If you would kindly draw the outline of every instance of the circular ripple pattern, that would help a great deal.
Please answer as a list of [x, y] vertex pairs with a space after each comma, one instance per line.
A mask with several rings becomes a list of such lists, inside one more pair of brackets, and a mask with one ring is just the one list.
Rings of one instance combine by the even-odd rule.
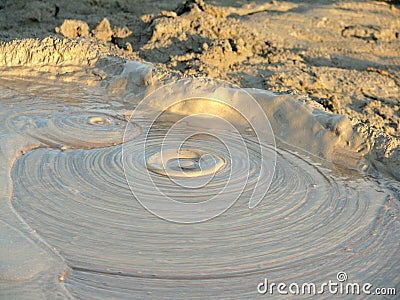
[[51, 147], [58, 146], [63, 146], [67, 148], [83, 148], [85, 149], [108, 146], [122, 143], [125, 129], [128, 129], [128, 134], [124, 138], [128, 141], [133, 139], [141, 133], [141, 129], [134, 123], [119, 119], [107, 114], [95, 112], [66, 112], [61, 114], [42, 115], [38, 114], [30, 116], [28, 115], [19, 115], [10, 119], [9, 122], [11, 128], [17, 128], [21, 132], [28, 134], [43, 143]]
[[[240, 134], [244, 127], [251, 130], [259, 141], [272, 146], [276, 144], [271, 125], [262, 107], [250, 93], [228, 82], [209, 78], [186, 78], [163, 85], [145, 97], [135, 106], [130, 115], [130, 119], [138, 122], [142, 119], [150, 123], [150, 127], [141, 124], [146, 140], [157, 123], [171, 123], [155, 155], [148, 157], [148, 144], [143, 142], [142, 148], [135, 148], [136, 155], [148, 158], [147, 168], [152, 172], [167, 176], [173, 182], [188, 188], [203, 190], [207, 186], [214, 183], [214, 177], [227, 160], [217, 156], [221, 153], [213, 153], [214, 145], [205, 139], [199, 144], [203, 149], [184, 145], [190, 138], [201, 135], [215, 138], [222, 143], [232, 158], [230, 166], [222, 176], [224, 183], [220, 191], [211, 194], [206, 190], [210, 197], [201, 201], [188, 201], [184, 204], [180, 201], [176, 201], [162, 191], [148, 172], [141, 173], [140, 181], [137, 180], [135, 167], [131, 165], [131, 148], [123, 146], [123, 164], [125, 177], [134, 196], [152, 214], [169, 221], [185, 224], [203, 222], [216, 217], [233, 205], [247, 185], [250, 174], [247, 155], [248, 150]], [[253, 209], [260, 203], [267, 192], [272, 180], [276, 161], [276, 151], [263, 152], [265, 147], [259, 147], [260, 153], [258, 167], [260, 176], [253, 176], [256, 180], [248, 199], [248, 206]], [[240, 188], [233, 174], [237, 174], [242, 184]], [[146, 195], [153, 194], [151, 198]], [[221, 187], [220, 183], [215, 186]]]
[[197, 149], [183, 148], [177, 151], [170, 149], [163, 152], [158, 152], [147, 159], [147, 168], [156, 173], [171, 177], [181, 176], [179, 177], [196, 177], [214, 174], [226, 163], [223, 159], [210, 151], [202, 151]]
[[[234, 142], [242, 138], [239, 133], [235, 134], [228, 132], [218, 132], [218, 138], [207, 135], [194, 135], [183, 143], [183, 149], [192, 149], [184, 153], [186, 157], [191, 156], [205, 156], [205, 173], [195, 171], [189, 176], [170, 176], [185, 173], [171, 170], [166, 177], [164, 172], [154, 172], [155, 167], [162, 168], [160, 148], [165, 147], [163, 143], [165, 134], [164, 129], [159, 129], [154, 133], [147, 136], [146, 141], [129, 143], [125, 144], [122, 158], [125, 173], [129, 181], [130, 187], [134, 186], [134, 195], [139, 197], [141, 205], [145, 202], [150, 211], [161, 212], [162, 216], [170, 214], [173, 220], [179, 219], [175, 216], [191, 221], [196, 218], [200, 220], [207, 220], [211, 216], [217, 216], [231, 207], [239, 197], [248, 201], [256, 183], [261, 184], [272, 176], [273, 169], [267, 168], [276, 157], [273, 147], [265, 147], [264, 152], [268, 154], [261, 162], [260, 156], [259, 145], [249, 138], [246, 147]], [[175, 150], [163, 149], [164, 165], [174, 158]], [[171, 137], [170, 143], [174, 145], [185, 139], [186, 131], [181, 134], [176, 133]], [[146, 143], [146, 157], [142, 156], [143, 143]], [[192, 211], [190, 205], [196, 205], [201, 203], [201, 208], [195, 207]], [[264, 164], [263, 174], [260, 174], [260, 164]], [[227, 151], [226, 142], [231, 145]], [[189, 206], [182, 208], [182, 202]], [[153, 185], [149, 186], [149, 176]], [[260, 189], [259, 193], [265, 193], [265, 190]], [[222, 143], [220, 139], [224, 140], [226, 143]]]
[[[40, 149], [29, 152], [17, 161], [12, 172], [14, 183], [13, 205], [25, 220], [42, 236], [61, 253], [72, 268], [72, 273], [66, 280], [66, 285], [76, 297], [84, 299], [97, 298], [155, 298], [194, 299], [217, 298], [254, 298], [257, 293], [257, 284], [266, 277], [272, 282], [325, 282], [336, 279], [338, 271], [346, 271], [351, 282], [369, 282], [376, 286], [394, 287], [399, 283], [399, 255], [398, 209], [397, 202], [387, 200], [396, 196], [389, 190], [365, 178], [333, 173], [323, 166], [312, 162], [304, 155], [279, 148], [275, 174], [268, 194], [254, 210], [248, 208], [246, 199], [258, 175], [255, 171], [259, 158], [256, 144], [250, 135], [246, 140], [250, 165], [250, 177], [243, 194], [231, 208], [217, 218], [199, 224], [178, 224], [161, 220], [144, 209], [133, 197], [124, 177], [121, 146], [100, 149], [63, 151]], [[165, 193], [179, 201], [199, 201], [223, 189], [223, 180], [232, 161], [213, 140], [206, 145], [226, 162], [205, 189], [197, 192], [178, 185], [165, 176], [152, 171], [152, 178]], [[130, 155], [123, 155], [138, 183], [146, 171], [146, 160], [159, 151], [161, 137], [155, 134], [148, 139], [149, 157], [142, 157], [134, 151], [146, 141], [140, 138], [126, 144]], [[239, 164], [246, 154], [237, 152], [234, 160]], [[243, 174], [233, 174], [233, 180], [239, 184]], [[147, 197], [163, 202], [149, 191]], [[235, 193], [234, 189], [224, 191], [227, 195]], [[143, 195], [148, 190], [143, 182]], [[274, 150], [265, 145], [267, 153]], [[107, 292], [102, 288], [107, 282]]]

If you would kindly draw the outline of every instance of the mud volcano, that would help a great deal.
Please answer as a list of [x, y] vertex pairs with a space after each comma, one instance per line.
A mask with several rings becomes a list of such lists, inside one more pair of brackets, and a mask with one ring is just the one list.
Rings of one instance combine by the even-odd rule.
[[[351, 282], [369, 282], [378, 287], [399, 287], [399, 183], [388, 177], [370, 175], [373, 166], [362, 155], [356, 136], [343, 118], [316, 109], [298, 101], [259, 90], [242, 91], [232, 86], [216, 89], [205, 81], [201, 92], [209, 97], [199, 100], [197, 81], [185, 81], [173, 89], [165, 90], [145, 107], [140, 118], [130, 112], [139, 104], [137, 95], [153, 86], [161, 86], [160, 82], [141, 86], [122, 97], [109, 94], [109, 87], [56, 81], [51, 86], [38, 80], [16, 79], [0, 83], [2, 91], [0, 133], [2, 165], [0, 171], [0, 179], [6, 183], [1, 189], [0, 229], [5, 238], [1, 239], [0, 253], [9, 258], [0, 270], [0, 289], [5, 298], [150, 299], [254, 299], [257, 295], [257, 284], [267, 278], [274, 282], [312, 282], [319, 284], [335, 279], [338, 272], [345, 271]], [[270, 123], [260, 124], [248, 108], [244, 118], [238, 118], [242, 112], [232, 109], [241, 103], [245, 94], [254, 97]], [[164, 100], [172, 97], [188, 100], [171, 106], [155, 120], [147, 117], [164, 106]], [[128, 79], [143, 82], [137, 69], [131, 69]], [[264, 136], [271, 128], [275, 134], [274, 139], [267, 134], [267, 141], [256, 134], [260, 125]], [[217, 195], [220, 201], [207, 204], [205, 211], [197, 208]], [[173, 213], [168, 215], [168, 201], [178, 202]], [[249, 206], [249, 200], [255, 193], [262, 200]], [[208, 100], [226, 98], [231, 106]], [[164, 220], [164, 211], [170, 219], [177, 217], [177, 222]], [[180, 151], [171, 146], [182, 140]], [[216, 115], [211, 121], [205, 116], [206, 112]], [[172, 139], [166, 139], [172, 128]], [[195, 114], [196, 119], [184, 119]]]

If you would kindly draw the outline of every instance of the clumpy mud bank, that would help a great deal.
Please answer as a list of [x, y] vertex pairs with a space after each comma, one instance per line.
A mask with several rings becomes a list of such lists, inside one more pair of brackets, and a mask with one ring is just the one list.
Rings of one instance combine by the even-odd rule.
[[[18, 40], [0, 42], [0, 158], [0, 180], [5, 183], [0, 189], [0, 297], [28, 299], [84, 299], [225, 298], [252, 299], [257, 296], [257, 284], [266, 277], [276, 282], [324, 282], [335, 279], [337, 272], [346, 271], [351, 282], [370, 282], [376, 287], [399, 287], [399, 187], [400, 172], [399, 123], [399, 9], [394, 2], [343, 2], [321, 1], [312, 5], [306, 2], [241, 3], [190, 1], [182, 4], [160, 1], [156, 10], [146, 1], [137, 12], [129, 1], [116, 3], [79, 1], [79, 6], [73, 8], [74, 2], [60, 6], [50, 1], [33, 2], [28, 5], [16, 1], [0, 9], [1, 38]], [[129, 175], [148, 199], [162, 203], [163, 198], [149, 190], [144, 179], [149, 169], [163, 168], [153, 162], [169, 123], [186, 116], [211, 112], [241, 128], [247, 146], [250, 171], [249, 185], [237, 202], [221, 216], [204, 223], [187, 225], [166, 222], [145, 210], [134, 197], [125, 177]], [[149, 137], [150, 153], [147, 158], [139, 155], [145, 141], [146, 118], [130, 119], [133, 107], [159, 87], [179, 79], [200, 76], [218, 77], [236, 83], [255, 99], [265, 113], [275, 134], [277, 149], [269, 142], [262, 145], [269, 157], [276, 155], [276, 168], [268, 194], [254, 210], [248, 210], [248, 198], [256, 181], [260, 153], [254, 136], [231, 109], [207, 100], [186, 101], [170, 107], [166, 118]], [[199, 200], [220, 190], [231, 166], [239, 162], [232, 190], [225, 191], [227, 197], [233, 195], [246, 172], [240, 162], [246, 158], [237, 148], [230, 157], [216, 140], [196, 137], [188, 143], [199, 153], [209, 152], [209, 169], [218, 171], [210, 190], [191, 190], [189, 202]], [[200, 89], [189, 81], [150, 103], [148, 111], [158, 110], [166, 99], [184, 98]], [[242, 92], [232, 86], [215, 89], [205, 81], [201, 89], [210, 100], [227, 94], [231, 105], [240, 104]], [[170, 196], [187, 201], [185, 194], [165, 178], [165, 172], [153, 172], [153, 179]], [[11, 10], [24, 12], [9, 22], [3, 22]], [[235, 137], [231, 132], [221, 132], [228, 141]], [[75, 38], [62, 38], [62, 32]], [[41, 39], [21, 39], [35, 36]]]

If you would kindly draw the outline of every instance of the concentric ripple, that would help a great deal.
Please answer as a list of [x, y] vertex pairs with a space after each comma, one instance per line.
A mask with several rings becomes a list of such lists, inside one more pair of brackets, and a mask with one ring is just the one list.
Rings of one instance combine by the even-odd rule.
[[[50, 299], [67, 298], [71, 294], [77, 299], [254, 299], [258, 296], [257, 287], [266, 277], [272, 282], [322, 283], [336, 279], [337, 272], [347, 272], [349, 282], [371, 283], [375, 287], [399, 287], [400, 277], [399, 182], [373, 180], [357, 172], [350, 173], [283, 144], [276, 149], [271, 143], [260, 144], [250, 127], [244, 128], [243, 147], [238, 144], [239, 133], [231, 131], [211, 132], [223, 128], [212, 122], [210, 131], [203, 134], [191, 135], [189, 128], [193, 120], [175, 128], [172, 141], [184, 141], [180, 151], [166, 147], [162, 155], [165, 131], [161, 125], [145, 138], [136, 124], [106, 113], [110, 99], [99, 90], [94, 89], [83, 92], [77, 87], [70, 89], [62, 85], [47, 92], [47, 99], [43, 90], [33, 93], [41, 99], [33, 98], [31, 85], [21, 84], [21, 88], [10, 94], [6, 103], [1, 103], [1, 159], [0, 174], [5, 183], [0, 189], [2, 195], [0, 228], [3, 234], [0, 238], [0, 298]], [[126, 175], [150, 203], [161, 208], [171, 199], [178, 203], [191, 204], [202, 203], [218, 194], [232, 204], [223, 214], [204, 223], [182, 224], [165, 221], [147, 211], [132, 194]], [[207, 113], [211, 107], [209, 101], [181, 102], [175, 111]], [[262, 198], [260, 204], [249, 210], [248, 200], [259, 182], [263, 188], [256, 191]], [[213, 107], [234, 122], [237, 116], [217, 102]], [[252, 117], [252, 106], [243, 103], [241, 95], [234, 88], [228, 96], [234, 95]], [[274, 173], [270, 166], [276, 154], [278, 159]], [[318, 128], [312, 127], [309, 138], [314, 140]], [[223, 205], [218, 202], [210, 210], [221, 211]], [[149, 188], [148, 175], [159, 191]], [[29, 151], [19, 157], [20, 151], [40, 147], [48, 146]], [[297, 122], [283, 129], [290, 130], [302, 123]], [[125, 145], [121, 146], [123, 132], [126, 126]], [[203, 211], [191, 212], [201, 219]], [[162, 105], [165, 97], [154, 97]], [[317, 297], [331, 299], [331, 295], [325, 294]], [[273, 175], [271, 186], [266, 178]], [[265, 123], [259, 122], [260, 128], [265, 130]], [[286, 117], [284, 108], [278, 115]], [[60, 100], [60, 93], [69, 93]], [[176, 176], [165, 176], [174, 171]], [[186, 84], [181, 91], [189, 90]], [[325, 142], [330, 135], [320, 139]], [[25, 100], [18, 102], [22, 94]], [[145, 156], [139, 150], [145, 148]], [[273, 103], [266, 101], [264, 107]], [[87, 111], [98, 109], [104, 112]]]
[[[228, 197], [235, 194], [243, 177], [240, 166], [248, 157], [250, 174], [248, 183], [237, 202], [219, 217], [200, 224], [179, 224], [164, 221], [145, 210], [133, 196], [125, 180], [122, 160], [128, 162], [130, 173], [141, 187], [143, 195], [162, 206], [163, 198], [152, 193], [141, 180], [147, 171], [148, 159], [158, 157], [162, 135], [155, 133], [145, 141], [142, 137], [126, 144], [123, 157], [120, 145], [101, 149], [63, 151], [44, 149], [33, 150], [19, 159], [13, 169], [14, 190], [13, 205], [20, 215], [64, 257], [73, 270], [65, 285], [79, 299], [144, 298], [204, 299], [209, 298], [254, 298], [257, 294], [257, 284], [266, 277], [273, 281], [323, 282], [334, 279], [337, 272], [345, 270], [353, 282], [371, 282], [375, 286], [398, 286], [400, 266], [395, 263], [400, 259], [398, 220], [397, 195], [392, 191], [362, 176], [330, 171], [333, 167], [317, 163], [303, 154], [279, 147], [275, 174], [269, 192], [257, 208], [250, 210], [246, 200], [256, 182], [259, 146], [251, 135], [245, 138], [248, 154], [237, 151], [229, 158], [217, 141], [210, 139], [200, 147], [196, 138], [187, 142], [187, 147], [196, 150], [171, 159], [189, 157], [189, 161], [182, 162], [181, 167], [190, 169], [192, 157], [197, 157], [210, 150], [225, 163], [207, 185], [200, 189], [191, 189], [176, 183], [163, 174], [150, 171], [152, 178], [162, 192], [179, 202], [199, 202], [223, 189], [232, 163], [237, 163], [237, 173], [232, 174], [233, 185], [223, 193]], [[146, 141], [149, 150], [147, 157], [139, 156], [137, 151]], [[276, 150], [264, 144], [266, 154]], [[171, 169], [179, 164], [174, 160]]]
[[125, 128], [129, 129], [129, 135], [125, 136], [125, 140], [129, 141], [138, 136], [141, 132], [140, 127], [133, 123], [122, 119], [118, 119], [110, 115], [97, 112], [75, 112], [77, 111], [67, 112], [61, 113], [55, 113], [43, 115], [39, 114], [25, 115], [19, 115], [9, 120], [10, 126], [15, 128], [24, 133], [51, 147], [63, 146], [67, 148], [83, 148], [85, 149], [108, 146], [122, 143]]
[[224, 159], [209, 151], [208, 152], [196, 149], [187, 148], [176, 151], [172, 149], [165, 150], [163, 153], [159, 152], [151, 156], [147, 161], [147, 167], [152, 171], [159, 174], [173, 177], [180, 176], [194, 177], [215, 174], [225, 163]]

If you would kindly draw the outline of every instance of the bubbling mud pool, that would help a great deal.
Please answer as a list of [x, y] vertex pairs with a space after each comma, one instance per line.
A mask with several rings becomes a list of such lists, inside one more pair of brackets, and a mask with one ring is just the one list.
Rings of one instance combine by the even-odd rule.
[[[368, 282], [377, 287], [399, 287], [399, 188], [398, 182], [387, 178], [375, 179], [359, 171], [338, 166], [278, 139], [277, 146], [259, 142], [250, 130], [230, 131], [215, 129], [221, 139], [234, 146], [228, 151], [222, 141], [205, 134], [194, 135], [185, 141], [180, 152], [168, 150], [160, 154], [165, 135], [171, 127], [169, 122], [159, 122], [146, 137], [142, 133], [149, 122], [121, 117], [133, 103], [111, 101], [105, 90], [100, 87], [91, 88], [68, 83], [57, 83], [50, 87], [21, 79], [2, 83], [3, 98], [0, 102], [2, 118], [0, 122], [2, 166], [0, 176], [6, 184], [1, 189], [0, 230], [2, 234], [0, 256], [0, 295], [5, 298], [41, 299], [45, 298], [114, 299], [210, 299], [254, 299], [257, 295], [257, 285], [266, 277], [274, 282], [310, 282], [321, 283], [336, 279], [336, 273], [343, 271], [347, 273], [351, 282]], [[140, 194], [163, 208], [164, 197], [150, 189], [145, 178], [149, 175], [163, 194], [178, 201], [190, 204], [204, 201], [213, 195], [222, 194], [227, 199], [240, 196], [224, 213], [205, 222], [190, 224], [182, 224], [166, 221], [147, 211], [133, 195], [128, 181], [134, 182]], [[267, 178], [272, 171], [268, 168], [270, 160], [275, 154], [276, 158], [275, 170], [268, 192], [256, 208], [249, 209], [248, 200], [259, 178]], [[178, 127], [175, 137], [184, 136], [192, 125]], [[247, 153], [235, 143], [238, 133], [243, 139]], [[266, 166], [260, 175], [261, 152], [265, 155]], [[229, 177], [232, 181], [228, 190], [224, 187]], [[140, 150], [144, 147], [148, 150], [143, 157]]]

